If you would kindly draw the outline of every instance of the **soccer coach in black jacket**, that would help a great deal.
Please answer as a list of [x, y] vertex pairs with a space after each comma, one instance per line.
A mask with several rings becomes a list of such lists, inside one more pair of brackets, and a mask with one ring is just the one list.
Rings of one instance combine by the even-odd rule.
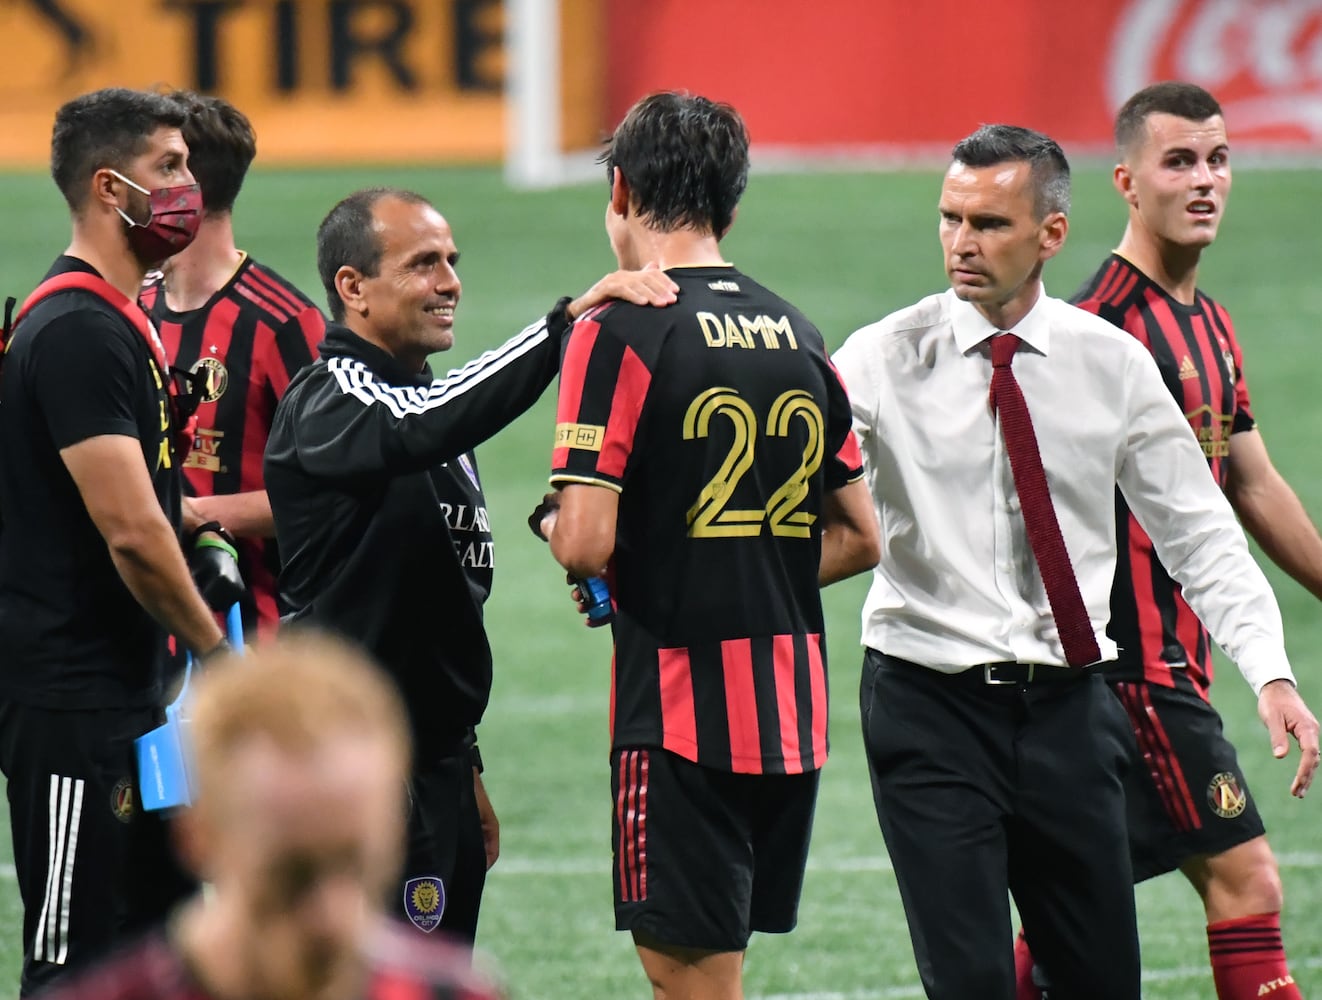
[[376, 188], [355, 192], [333, 208], [318, 229], [318, 266], [333, 317], [317, 361], [296, 375], [276, 411], [265, 455], [265, 476], [281, 555], [280, 596], [296, 622], [313, 624], [354, 640], [376, 657], [397, 682], [410, 714], [415, 749], [406, 869], [393, 906], [424, 932], [440, 927], [472, 940], [486, 871], [498, 855], [498, 825], [482, 785], [474, 732], [489, 699], [492, 659], [482, 619], [493, 563], [485, 503], [470, 451], [528, 409], [557, 374], [563, 339], [581, 312], [613, 297], [658, 306], [674, 302], [675, 285], [661, 271], [615, 272], [572, 303], [568, 298], [500, 347], [435, 380], [426, 357], [450, 348], [461, 287], [456, 268], [459, 256], [449, 225], [427, 200], [409, 191]]

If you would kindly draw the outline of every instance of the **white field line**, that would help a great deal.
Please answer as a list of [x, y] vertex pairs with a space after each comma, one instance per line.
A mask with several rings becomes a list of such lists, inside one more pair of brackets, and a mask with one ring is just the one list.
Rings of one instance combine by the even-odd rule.
[[[906, 1000], [925, 996], [921, 985], [909, 985], [876, 990], [840, 991], [820, 991], [755, 995], [748, 1000]], [[1143, 970], [1142, 979], [1145, 983], [1169, 982], [1210, 977], [1209, 966], [1203, 965]], [[1322, 957], [1290, 961], [1291, 968], [1313, 970], [1322, 969]]]

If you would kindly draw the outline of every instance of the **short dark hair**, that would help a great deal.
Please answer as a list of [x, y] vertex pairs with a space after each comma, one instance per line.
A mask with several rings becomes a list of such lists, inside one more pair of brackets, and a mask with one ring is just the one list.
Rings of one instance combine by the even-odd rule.
[[664, 232], [687, 228], [711, 232], [719, 239], [732, 223], [735, 209], [746, 187], [749, 168], [749, 136], [741, 117], [733, 107], [698, 96], [672, 91], [654, 93], [637, 102], [618, 125], [598, 161], [606, 165], [609, 179], [618, 166], [629, 187], [641, 218], [649, 227]]
[[71, 210], [80, 212], [89, 194], [88, 182], [97, 170], [108, 167], [122, 172], [131, 160], [145, 150], [150, 137], [161, 127], [183, 128], [185, 113], [177, 104], [161, 94], [124, 88], [105, 88], [70, 100], [59, 108], [55, 117], [51, 145], [51, 175]]
[[187, 112], [182, 133], [189, 150], [188, 166], [195, 179], [199, 183], [205, 210], [217, 213], [230, 211], [241, 189], [247, 171], [256, 154], [256, 138], [249, 119], [229, 102], [219, 97], [203, 95], [189, 90], [175, 90], [166, 94]]
[[1207, 90], [1195, 84], [1179, 81], [1166, 81], [1153, 84], [1137, 92], [1126, 101], [1117, 114], [1114, 127], [1114, 134], [1119, 156], [1122, 160], [1144, 136], [1147, 119], [1154, 114], [1170, 114], [1189, 121], [1200, 122], [1223, 113], [1220, 104]]
[[971, 167], [987, 167], [1009, 162], [1026, 162], [1030, 164], [1035, 214], [1039, 220], [1054, 212], [1068, 213], [1070, 205], [1070, 167], [1061, 147], [1047, 135], [1024, 127], [1002, 124], [986, 124], [957, 143], [952, 151], [952, 161]]
[[320, 224], [317, 233], [317, 267], [326, 295], [331, 318], [338, 323], [344, 320], [346, 311], [335, 284], [335, 277], [340, 267], [349, 266], [366, 276], [376, 276], [383, 253], [382, 243], [374, 228], [374, 207], [381, 200], [390, 198], [411, 204], [432, 205], [428, 199], [412, 191], [393, 187], [373, 187], [355, 191], [335, 205]]

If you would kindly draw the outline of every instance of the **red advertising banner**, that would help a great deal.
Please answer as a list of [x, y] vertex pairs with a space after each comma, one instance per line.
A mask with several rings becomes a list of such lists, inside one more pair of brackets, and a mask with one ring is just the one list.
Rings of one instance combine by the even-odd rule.
[[1001, 121], [1041, 128], [1075, 152], [1108, 147], [1113, 113], [1130, 93], [1153, 81], [1182, 79], [1201, 84], [1221, 100], [1238, 148], [1309, 151], [1322, 149], [1322, 0], [1001, 0], [993, 4], [924, 0], [613, 0], [609, 8], [607, 111], [612, 122], [640, 95], [659, 88], [681, 88], [731, 102], [745, 114], [754, 142], [766, 146], [869, 149], [899, 154], [941, 152], [983, 122]]

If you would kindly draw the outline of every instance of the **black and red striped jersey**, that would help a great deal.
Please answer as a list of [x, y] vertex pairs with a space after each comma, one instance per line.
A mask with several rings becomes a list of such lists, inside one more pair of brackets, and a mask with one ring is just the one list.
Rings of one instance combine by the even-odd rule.
[[[1188, 419], [1218, 483], [1225, 487], [1231, 434], [1254, 428], [1248, 386], [1244, 377], [1241, 352], [1227, 310], [1199, 290], [1192, 305], [1181, 304], [1125, 258], [1113, 253], [1072, 299], [1074, 304], [1103, 318], [1133, 335], [1153, 354], [1164, 381]], [[1117, 492], [1117, 571], [1112, 593], [1109, 633], [1121, 649], [1114, 676], [1175, 687], [1183, 676], [1204, 698], [1213, 677], [1210, 637], [1156, 556], [1151, 541]]]
[[[139, 299], [155, 322], [174, 366], [206, 376], [206, 388], [198, 409], [197, 433], [183, 470], [189, 493], [195, 496], [227, 495], [264, 489], [263, 455], [275, 408], [294, 374], [314, 359], [325, 330], [324, 316], [311, 301], [278, 274], [246, 255], [232, 277], [203, 307], [187, 312], [174, 312], [167, 303], [160, 274], [149, 276]], [[239, 539], [240, 567], [249, 589], [243, 616], [249, 635], [256, 626], [259, 636], [270, 636], [279, 620], [275, 586], [279, 562], [273, 539]]]
[[620, 491], [617, 538], [609, 576], [616, 607], [611, 736], [615, 747], [659, 747], [706, 766], [742, 773], [797, 773], [821, 767], [827, 755], [827, 676], [818, 576], [824, 496], [863, 474], [845, 390], [827, 357], [820, 333], [798, 310], [730, 266], [676, 268], [668, 272], [680, 287], [678, 303], [662, 310], [614, 302], [578, 320], [567, 346], [561, 369], [552, 483], [586, 483]]

